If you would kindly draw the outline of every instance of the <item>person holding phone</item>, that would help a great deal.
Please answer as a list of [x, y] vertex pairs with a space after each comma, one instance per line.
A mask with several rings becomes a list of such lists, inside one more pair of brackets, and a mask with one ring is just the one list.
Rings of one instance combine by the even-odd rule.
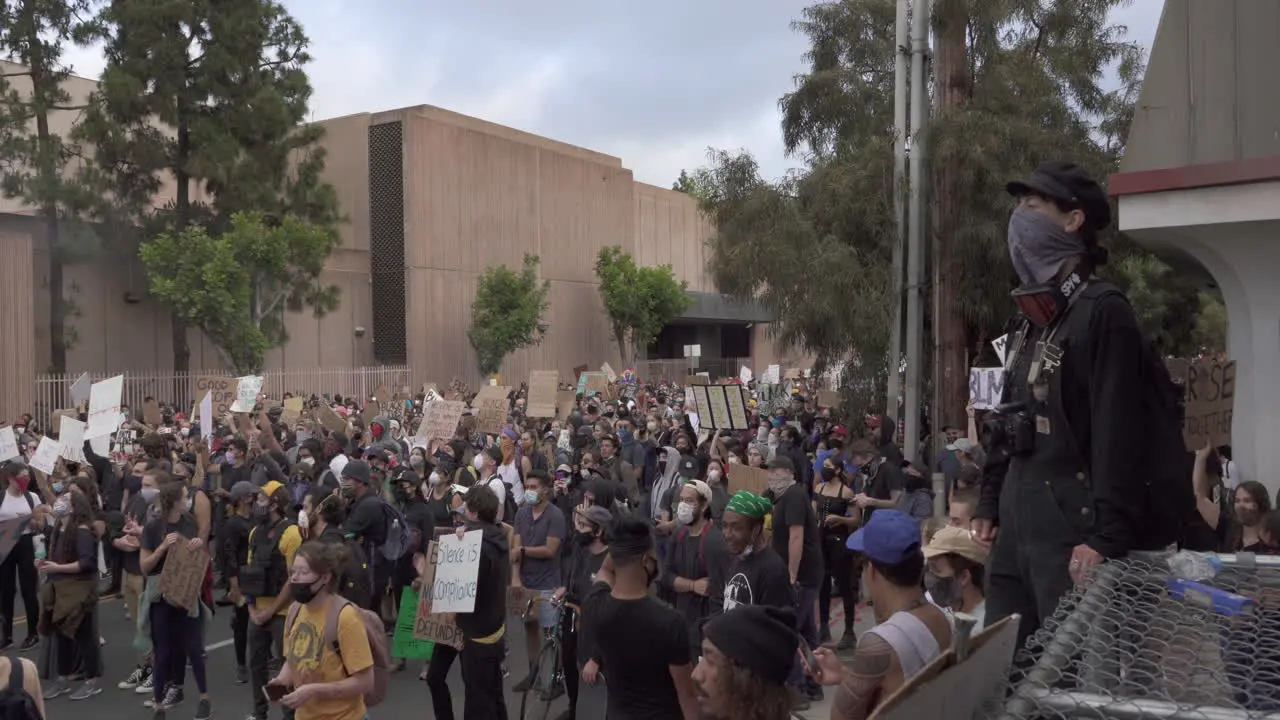
[[[284, 645], [285, 661], [278, 675], [262, 687], [269, 703], [279, 704], [293, 711], [295, 720], [360, 720], [366, 716], [365, 694], [374, 689], [374, 660], [365, 625], [357, 607], [333, 592], [345, 560], [346, 549], [340, 545], [312, 540], [299, 547], [290, 568], [289, 585], [294, 604], [286, 621]], [[330, 618], [330, 613], [337, 613], [336, 622]]]

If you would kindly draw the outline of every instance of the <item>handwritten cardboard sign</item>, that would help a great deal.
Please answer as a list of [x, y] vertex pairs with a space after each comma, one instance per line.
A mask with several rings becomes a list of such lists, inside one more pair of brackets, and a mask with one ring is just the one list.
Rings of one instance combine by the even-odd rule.
[[731, 494], [740, 490], [746, 490], [758, 495], [763, 495], [768, 485], [768, 470], [738, 463], [727, 464], [729, 477], [729, 490]]
[[144, 401], [143, 409], [143, 422], [147, 425], [154, 427], [161, 425], [163, 421], [163, 417], [161, 409], [158, 402], [153, 399]]
[[483, 531], [473, 530], [464, 534], [460, 540], [456, 535], [443, 535], [437, 541], [436, 565], [434, 581], [432, 585], [432, 607], [435, 612], [465, 613], [474, 612]]
[[1223, 362], [1206, 359], [1190, 364], [1187, 371], [1185, 412], [1183, 434], [1187, 450], [1203, 448], [1207, 442], [1215, 447], [1229, 443], [1231, 438], [1234, 396], [1236, 387], [1236, 361]]
[[157, 592], [169, 602], [190, 612], [195, 610], [206, 572], [209, 556], [202, 548], [190, 549], [186, 540], [181, 540], [167, 550]]
[[236, 387], [236, 394], [230, 410], [239, 413], [248, 413], [253, 411], [257, 403], [257, 396], [262, 390], [265, 378], [261, 376], [245, 376], [238, 379]]
[[969, 400], [973, 407], [980, 410], [988, 410], [997, 407], [1000, 403], [1004, 385], [1005, 371], [1001, 366], [996, 368], [971, 368], [969, 372]]
[[460, 420], [466, 408], [466, 404], [461, 401], [434, 400], [427, 403], [424, 408], [424, 414], [417, 435], [428, 440], [439, 439], [452, 440], [456, 432]]
[[347, 429], [347, 422], [341, 417], [330, 407], [326, 404], [322, 404], [315, 410], [317, 419], [332, 433], [345, 433]]
[[496, 434], [501, 432], [506, 424], [509, 406], [508, 395], [511, 388], [504, 386], [489, 386], [481, 389], [474, 400], [473, 405], [476, 410], [476, 425], [483, 433]]
[[[450, 614], [433, 612], [433, 592], [425, 591], [420, 593], [414, 624], [414, 637], [420, 640], [425, 640], [450, 646], [460, 650], [463, 645], [463, 634]], [[437, 569], [438, 541], [433, 540], [424, 556], [423, 564], [420, 570], [421, 586], [428, 590], [433, 588]]]
[[704, 429], [744, 430], [749, 428], [746, 406], [741, 386], [736, 384], [725, 385], [694, 385], [687, 389], [687, 397], [693, 397], [699, 420], [699, 427]]
[[533, 418], [551, 418], [556, 416], [557, 400], [557, 394], [559, 379], [558, 370], [544, 371], [535, 370], [530, 373], [528, 399], [526, 411], [527, 416]]
[[567, 420], [577, 405], [577, 393], [571, 390], [569, 391], [559, 391], [556, 395], [556, 419], [563, 421]]
[[225, 376], [199, 376], [195, 379], [196, 384], [194, 396], [202, 399], [206, 393], [210, 394], [212, 407], [216, 417], [222, 417], [228, 412], [235, 401], [239, 383], [238, 379]]

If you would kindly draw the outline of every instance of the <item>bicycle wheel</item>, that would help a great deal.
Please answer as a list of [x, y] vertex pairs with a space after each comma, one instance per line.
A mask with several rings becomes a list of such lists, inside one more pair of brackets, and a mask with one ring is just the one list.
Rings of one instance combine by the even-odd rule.
[[548, 717], [551, 705], [564, 691], [563, 678], [559, 672], [559, 643], [552, 639], [543, 641], [531, 674], [532, 681], [528, 689], [521, 696], [520, 720], [544, 720]]

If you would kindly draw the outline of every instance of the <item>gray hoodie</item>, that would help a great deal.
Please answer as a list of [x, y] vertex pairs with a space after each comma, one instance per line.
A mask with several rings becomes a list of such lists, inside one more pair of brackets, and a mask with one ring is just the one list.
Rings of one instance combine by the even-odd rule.
[[661, 449], [667, 460], [665, 470], [662, 474], [653, 484], [650, 494], [650, 511], [651, 519], [655, 522], [660, 521], [663, 508], [661, 502], [666, 493], [677, 484], [681, 454], [673, 447], [665, 447]]

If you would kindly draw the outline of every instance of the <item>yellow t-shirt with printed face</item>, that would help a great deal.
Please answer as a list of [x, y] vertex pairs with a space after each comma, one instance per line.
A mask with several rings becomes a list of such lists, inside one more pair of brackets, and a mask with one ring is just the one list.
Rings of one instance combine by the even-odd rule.
[[[285, 656], [290, 665], [296, 687], [307, 684], [337, 682], [373, 666], [373, 660], [365, 626], [356, 607], [349, 605], [342, 609], [338, 619], [336, 632], [340, 653], [335, 653], [332, 644], [335, 638], [324, 638], [327, 615], [320, 613], [313, 616], [306, 606], [299, 606], [298, 613], [285, 641]], [[362, 695], [351, 697], [311, 701], [296, 709], [295, 720], [362, 720], [367, 712]]]
[[[278, 548], [284, 557], [286, 571], [292, 567], [295, 555], [302, 542], [301, 534], [296, 526], [290, 525], [283, 530], [277, 543]], [[275, 597], [268, 598], [254, 598], [255, 609], [261, 611], [268, 611], [275, 602]], [[250, 548], [247, 559], [252, 562], [252, 534], [258, 532], [260, 528], [256, 527], [251, 530], [250, 539]], [[287, 616], [289, 605], [287, 604], [277, 612], [278, 616], [283, 617]], [[287, 576], [284, 581], [289, 583]]]

